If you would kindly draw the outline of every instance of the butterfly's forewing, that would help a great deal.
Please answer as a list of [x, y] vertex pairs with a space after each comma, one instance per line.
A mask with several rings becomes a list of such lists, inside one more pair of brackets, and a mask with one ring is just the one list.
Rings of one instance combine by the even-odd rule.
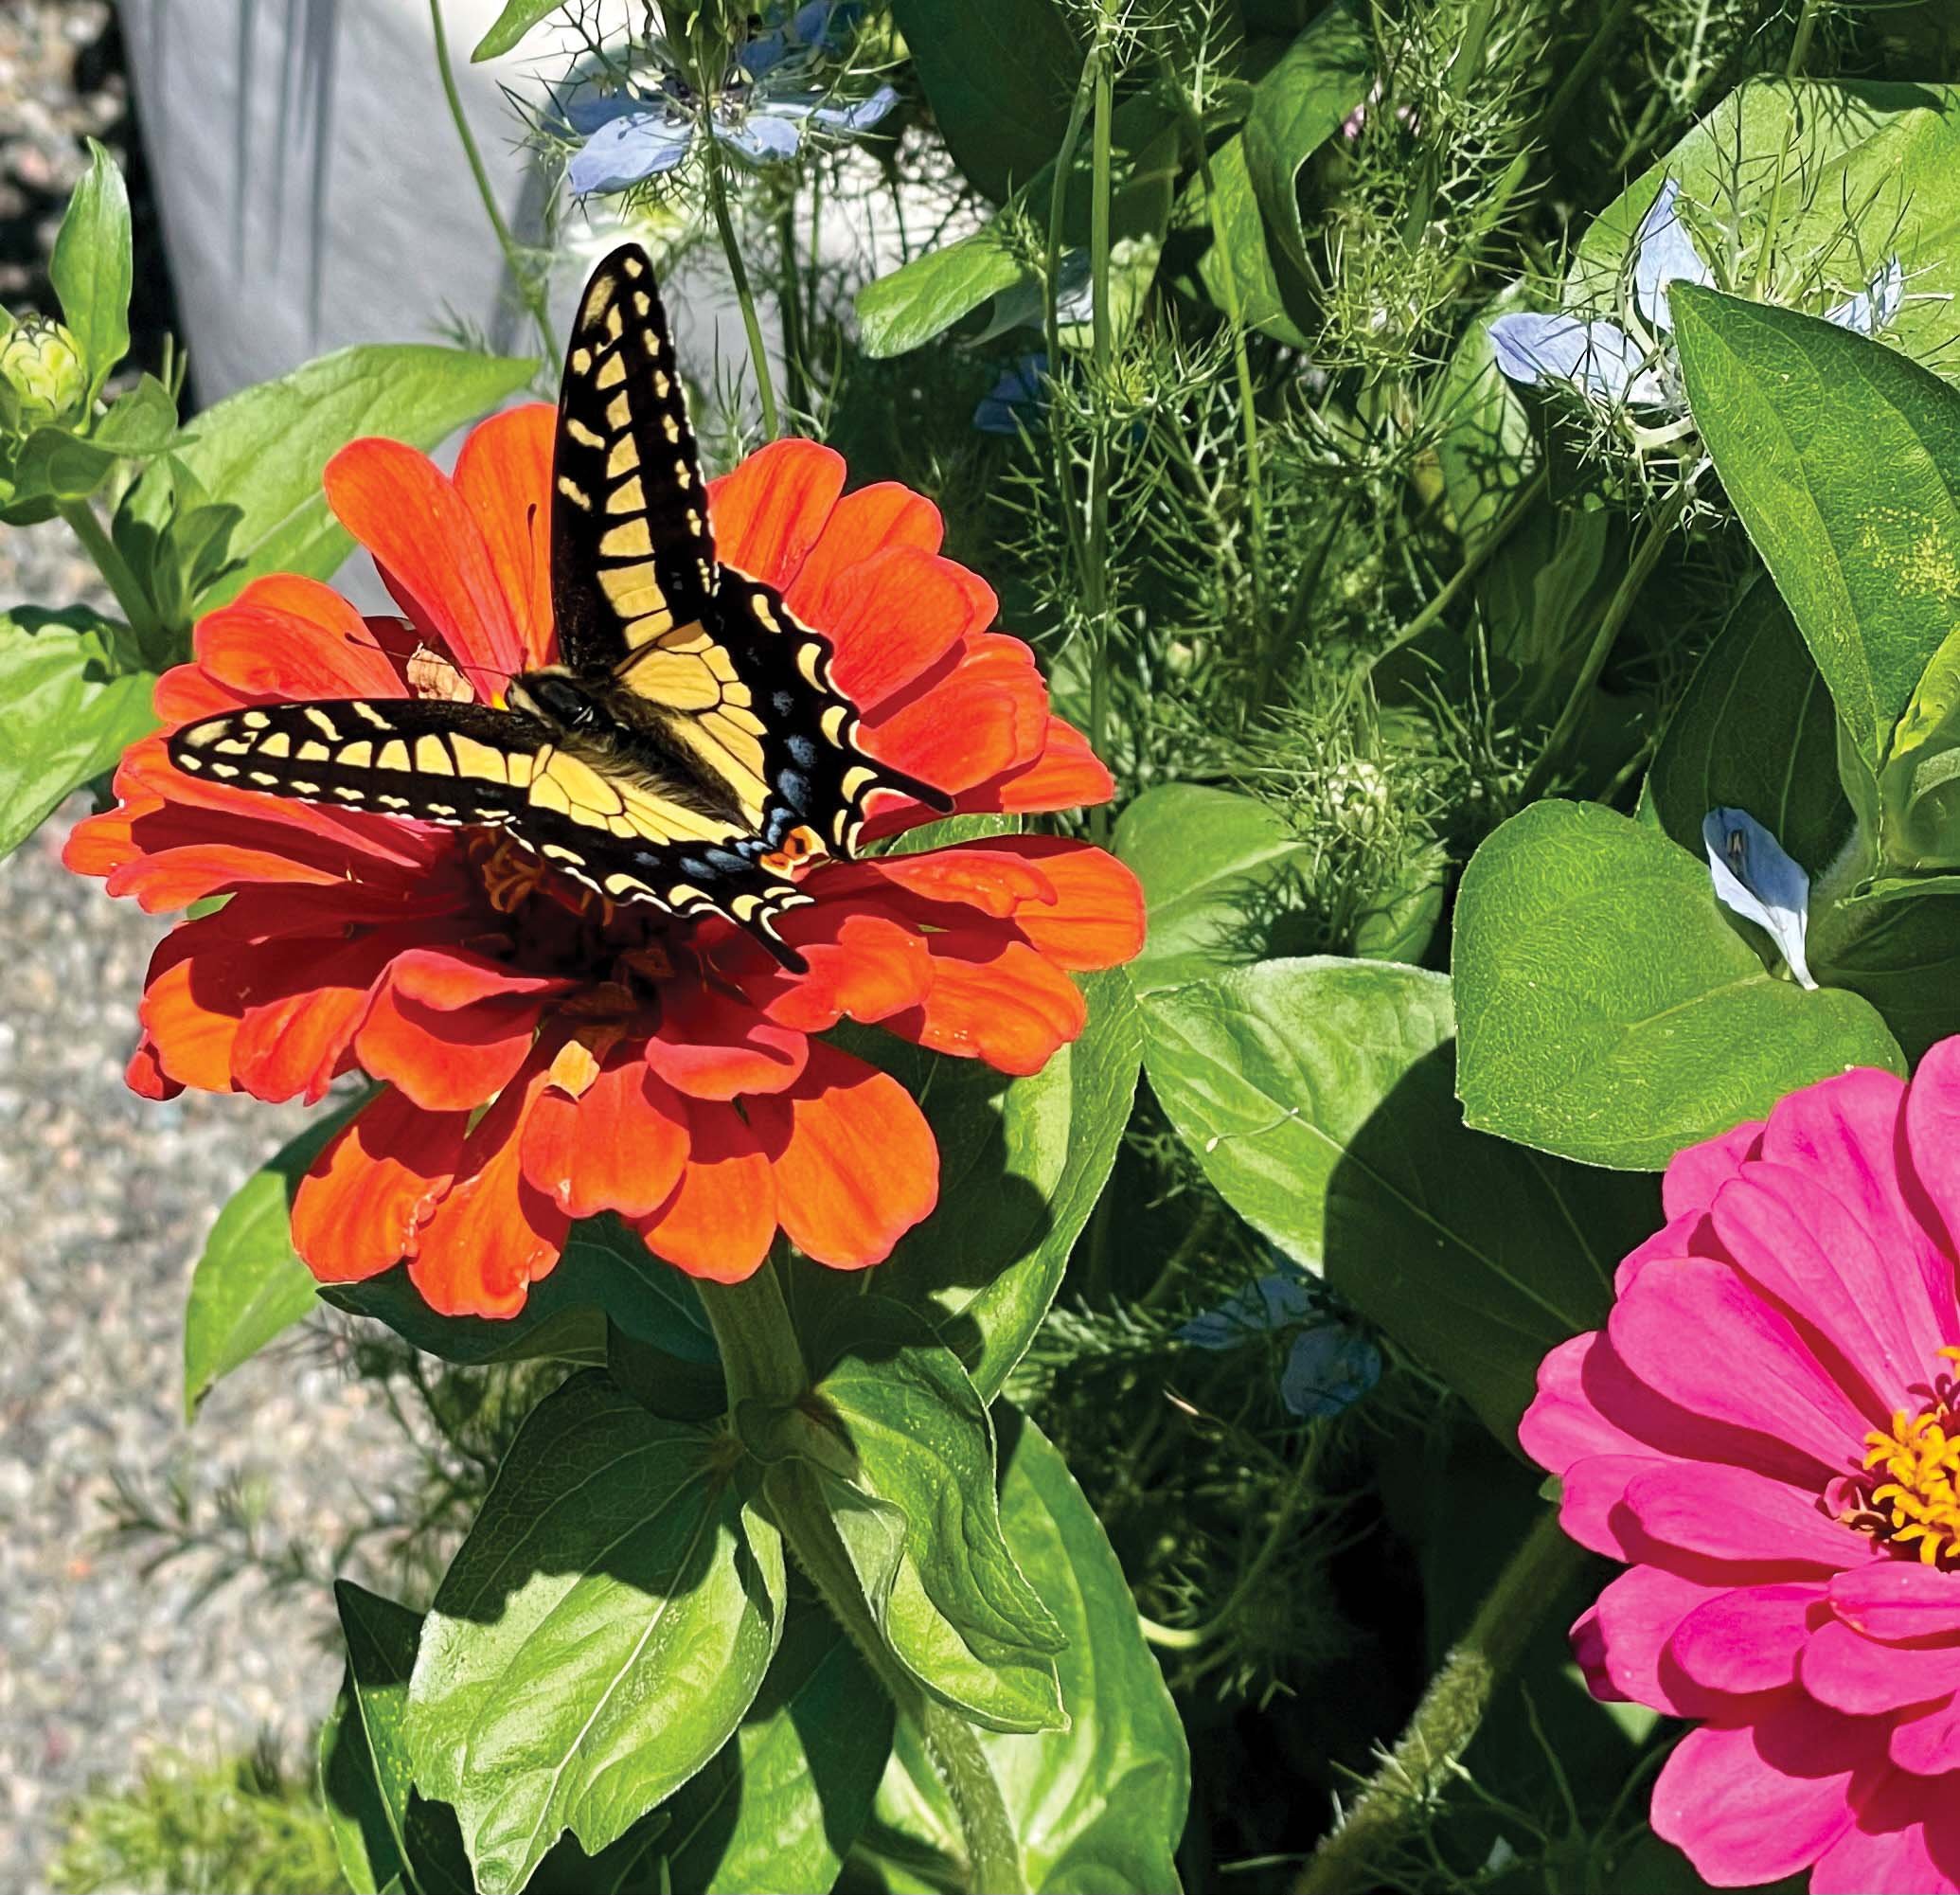
[[597, 266], [584, 293], [569, 344], [561, 393], [553, 469], [551, 570], [553, 602], [562, 661], [573, 672], [595, 683], [675, 629], [702, 623], [715, 584], [715, 554], [705, 492], [665, 315], [644, 251], [626, 244]]

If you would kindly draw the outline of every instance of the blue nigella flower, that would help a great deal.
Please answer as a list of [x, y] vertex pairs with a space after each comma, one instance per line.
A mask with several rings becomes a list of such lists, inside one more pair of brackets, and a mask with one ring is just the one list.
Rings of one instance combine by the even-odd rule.
[[[1667, 295], [1668, 285], [1678, 281], [1713, 287], [1715, 278], [1680, 213], [1681, 188], [1671, 177], [1665, 182], [1636, 232], [1633, 263], [1633, 331], [1607, 318], [1514, 312], [1495, 318], [1488, 329], [1498, 367], [1508, 379], [1524, 386], [1565, 384], [1597, 407], [1640, 408], [1677, 418], [1686, 413]], [[1895, 256], [1862, 291], [1826, 310], [1826, 319], [1869, 337], [1893, 320], [1904, 295], [1903, 267]]]
[[1048, 398], [1046, 386], [1048, 365], [1045, 351], [1034, 351], [1022, 355], [1015, 364], [1004, 371], [975, 407], [971, 424], [977, 431], [1012, 438], [1040, 427]]
[[1292, 1271], [1262, 1275], [1214, 1309], [1196, 1315], [1176, 1332], [1178, 1340], [1207, 1350], [1227, 1351], [1294, 1329], [1295, 1333], [1280, 1381], [1279, 1394], [1289, 1412], [1305, 1419], [1325, 1419], [1340, 1412], [1372, 1389], [1381, 1376], [1381, 1354], [1375, 1344], [1343, 1316], [1329, 1295], [1307, 1278]]
[[667, 62], [655, 62], [645, 78], [612, 88], [590, 79], [574, 87], [559, 109], [567, 129], [585, 141], [569, 162], [566, 177], [579, 196], [621, 191], [680, 166], [704, 132], [751, 163], [763, 164], [795, 157], [811, 125], [843, 135], [863, 132], [882, 119], [898, 100], [893, 87], [883, 84], [861, 100], [840, 99], [811, 79], [817, 57], [833, 49], [859, 9], [854, 0], [813, 0], [777, 26], [744, 43], [712, 97], [703, 97]]
[[1771, 935], [1794, 978], [1807, 990], [1818, 987], [1808, 967], [1806, 951], [1809, 878], [1767, 828], [1739, 808], [1717, 807], [1704, 817], [1702, 834], [1716, 896], [1731, 911], [1759, 925]]

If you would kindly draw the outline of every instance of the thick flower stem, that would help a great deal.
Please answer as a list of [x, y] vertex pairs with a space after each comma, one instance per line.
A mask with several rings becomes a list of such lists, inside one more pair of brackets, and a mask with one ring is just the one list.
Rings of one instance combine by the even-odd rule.
[[1447, 1770], [1473, 1737], [1497, 1686], [1521, 1655], [1541, 1618], [1586, 1558], [1584, 1550], [1563, 1533], [1556, 1512], [1546, 1511], [1521, 1543], [1482, 1603], [1464, 1637], [1447, 1654], [1398, 1743], [1347, 1811], [1342, 1824], [1324, 1840], [1295, 1886], [1294, 1895], [1344, 1895], [1374, 1885], [1377, 1853], [1437, 1789]]
[[[1012, 1823], [975, 1731], [963, 1718], [925, 1693], [885, 1643], [810, 1465], [791, 1459], [773, 1467], [767, 1492], [772, 1512], [793, 1556], [892, 1699], [898, 1713], [916, 1726], [956, 1815], [966, 1849], [970, 1889], [976, 1895], [1023, 1895], [1026, 1883]], [[740, 1284], [701, 1283], [702, 1300], [721, 1350], [731, 1416], [743, 1401], [780, 1403], [795, 1401], [809, 1386], [809, 1374], [773, 1262]]]
[[146, 593], [85, 499], [61, 503], [58, 510], [114, 595], [145, 658], [158, 664], [172, 662], [183, 653], [160, 650], [162, 629]]
[[719, 151], [710, 151], [708, 168], [708, 197], [742, 317], [751, 362], [757, 381], [764, 437], [770, 442], [779, 438], [781, 431], [775, 387], [752, 286], [732, 222], [727, 201], [723, 163]]

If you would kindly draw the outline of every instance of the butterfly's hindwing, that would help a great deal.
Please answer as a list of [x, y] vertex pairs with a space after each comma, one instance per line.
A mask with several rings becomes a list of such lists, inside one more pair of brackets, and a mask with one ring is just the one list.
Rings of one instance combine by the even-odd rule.
[[553, 470], [551, 552], [552, 591], [561, 658], [574, 674], [594, 682], [663, 635], [703, 620], [714, 590], [715, 555], [707, 500], [666, 318], [648, 259], [637, 245], [626, 245], [600, 263], [587, 286], [568, 348], [560, 400]]

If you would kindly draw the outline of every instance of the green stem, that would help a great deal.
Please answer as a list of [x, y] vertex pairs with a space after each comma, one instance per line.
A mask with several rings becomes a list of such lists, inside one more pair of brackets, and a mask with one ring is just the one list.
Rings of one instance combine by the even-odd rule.
[[91, 505], [83, 499], [59, 503], [60, 515], [69, 526], [114, 595], [143, 655], [151, 662], [167, 662], [178, 654], [161, 650], [162, 625], [144, 589], [98, 518]]
[[757, 379], [764, 437], [769, 440], [779, 438], [780, 429], [776, 399], [761, 328], [749, 277], [735, 234], [727, 202], [722, 160], [718, 150], [710, 151], [708, 170], [709, 200], [743, 319], [752, 366]]
[[[790, 1458], [773, 1465], [764, 1492], [790, 1551], [891, 1698], [900, 1715], [914, 1724], [947, 1793], [962, 1832], [971, 1895], [1025, 1895], [1027, 1886], [1015, 1832], [995, 1777], [972, 1726], [926, 1692], [892, 1652], [875, 1619], [811, 1463]], [[809, 1391], [809, 1373], [773, 1260], [741, 1284], [701, 1283], [702, 1300], [722, 1356], [731, 1416], [741, 1403], [791, 1403]]]
[[1462, 1640], [1445, 1656], [1399, 1740], [1346, 1813], [1341, 1826], [1325, 1838], [1294, 1887], [1294, 1895], [1345, 1895], [1379, 1885], [1373, 1865], [1381, 1848], [1416, 1814], [1475, 1733], [1496, 1687], [1522, 1654], [1541, 1619], [1586, 1558], [1584, 1550], [1565, 1536], [1554, 1512], [1541, 1515], [1503, 1569]]
[[1605, 612], [1561, 712], [1553, 726], [1520, 793], [1520, 805], [1538, 798], [1585, 716], [1589, 694], [1595, 686], [1622, 627], [1687, 505], [1690, 492], [1684, 486], [1648, 527]]
[[528, 263], [503, 215], [461, 102], [451, 63], [440, 0], [429, 0], [437, 63], [450, 115], [461, 143], [484, 207], [512, 279], [532, 318], [547, 359], [555, 362], [561, 354], [543, 287]]
[[[1783, 188], [1798, 130], [1800, 114], [1793, 96], [1781, 140], [1776, 171], [1773, 179], [1763, 238], [1747, 294], [1752, 297], [1758, 295], [1769, 268], [1777, 233]], [[1803, 0], [1791, 51], [1786, 63], [1785, 80], [1793, 85], [1807, 56], [1818, 15], [1818, 0]]]
[[[1109, 458], [1107, 404], [1113, 371], [1114, 338], [1110, 294], [1114, 80], [1107, 37], [1110, 23], [1106, 10], [1098, 28], [1093, 99], [1091, 230], [1092, 355], [1098, 407], [1092, 441], [1085, 602], [1094, 628], [1088, 738], [1096, 756], [1104, 754], [1110, 698], [1111, 616], [1108, 564], [1109, 513]], [[1091, 837], [1100, 845], [1109, 842], [1110, 806], [1099, 803], [1091, 813]]]
[[782, 322], [785, 366], [785, 403], [793, 416], [809, 413], [809, 403], [804, 366], [807, 351], [801, 278], [797, 265], [796, 205], [793, 190], [778, 215], [779, 266], [778, 304]]

